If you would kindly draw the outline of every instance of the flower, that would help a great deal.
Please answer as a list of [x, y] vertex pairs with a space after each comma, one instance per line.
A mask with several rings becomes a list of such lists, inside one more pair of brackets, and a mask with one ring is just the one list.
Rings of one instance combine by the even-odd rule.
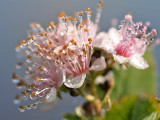
[[[73, 18], [70, 16], [66, 16], [64, 12], [61, 12], [58, 16], [59, 21], [57, 26], [53, 21], [49, 24], [46, 30], [41, 27], [39, 23], [33, 23], [30, 25], [31, 29], [26, 39], [22, 41], [16, 46], [16, 50], [18, 54], [26, 57], [24, 79], [14, 73], [13, 76], [13, 81], [16, 82], [18, 87], [22, 87], [27, 90], [21, 92], [16, 98], [15, 103], [20, 102], [22, 98], [27, 97], [32, 99], [36, 99], [36, 102], [33, 104], [25, 106], [23, 105], [19, 108], [22, 112], [28, 109], [35, 108], [40, 102], [51, 103], [56, 100], [57, 92], [58, 88], [64, 83], [67, 87], [74, 88], [79, 88], [83, 83], [86, 77], [86, 73], [90, 70], [103, 70], [106, 66], [104, 57], [98, 58], [93, 62], [91, 67], [89, 67], [94, 46], [98, 41], [95, 40], [97, 34], [98, 24], [100, 17], [101, 9], [103, 5], [103, 2], [99, 2], [98, 7], [98, 11], [97, 16], [95, 22], [91, 21], [91, 13], [90, 8], [86, 9], [87, 16], [87, 20], [83, 20], [82, 15], [85, 13], [82, 11], [78, 12], [78, 18]], [[20, 68], [22, 65], [22, 63], [17, 65], [17, 68]]]
[[146, 50], [147, 44], [148, 46], [150, 42], [152, 42], [154, 37], [157, 36], [157, 33], [155, 29], [151, 29], [153, 30], [150, 32], [148, 32], [147, 26], [144, 26], [141, 22], [133, 23], [132, 19], [132, 15], [128, 14], [127, 14], [122, 22], [121, 26], [120, 24], [120, 29], [119, 31], [114, 28], [111, 28], [108, 33], [102, 32], [97, 36], [97, 39], [101, 41], [101, 44], [98, 46], [100, 47], [107, 51], [107, 52], [112, 53], [115, 60], [116, 61], [120, 63], [120, 64], [128, 62], [135, 67], [139, 69], [146, 69], [148, 66], [147, 62], [146, 62], [142, 56], [143, 56]]
[[[36, 100], [35, 104], [25, 105], [20, 106], [19, 109], [22, 113], [23, 112], [27, 109], [28, 110], [32, 108], [36, 108], [38, 104], [42, 102], [47, 103], [54, 103], [56, 99], [57, 95], [57, 91], [60, 86], [62, 85], [63, 81], [63, 71], [56, 66], [53, 62], [52, 60], [47, 59], [47, 55], [45, 51], [45, 48], [42, 43], [40, 48], [38, 47], [40, 44], [41, 43], [38, 44], [38, 41], [40, 42], [40, 38], [37, 42], [34, 42], [28, 43], [24, 42], [17, 46], [20, 46], [16, 49], [19, 54], [22, 53], [25, 57], [26, 55], [26, 61], [24, 65], [25, 70], [24, 72], [24, 76], [23, 78], [14, 73], [12, 78], [13, 82], [17, 83], [17, 87], [20, 88], [24, 88], [25, 90], [20, 93], [20, 94], [16, 96], [15, 103], [19, 103], [22, 99], [27, 97], [33, 100]], [[17, 68], [20, 69], [23, 64], [22, 63], [18, 63]], [[43, 51], [42, 49], [43, 47]]]
[[[93, 63], [91, 67], [89, 67], [91, 59], [91, 57], [93, 53], [93, 48], [96, 43], [99, 42], [95, 40], [98, 27], [98, 23], [100, 18], [101, 7], [103, 6], [103, 2], [99, 2], [98, 7], [98, 11], [97, 15], [96, 20], [95, 22], [91, 21], [91, 13], [90, 8], [86, 8], [87, 18], [87, 20], [83, 20], [83, 16], [84, 12], [82, 11], [78, 12], [78, 17], [76, 18], [69, 17], [64, 15], [64, 13], [61, 13], [59, 19], [59, 23], [58, 28], [57, 28], [51, 32], [52, 40], [56, 41], [55, 44], [56, 44], [54, 48], [50, 52], [48, 59], [53, 59], [56, 65], [60, 67], [65, 73], [64, 81], [63, 81], [66, 86], [70, 88], [77, 88], [81, 87], [86, 77], [86, 73], [90, 70], [101, 70], [105, 68], [105, 62], [104, 57], [102, 57], [98, 59]], [[53, 28], [51, 27], [49, 26], [49, 28]]]

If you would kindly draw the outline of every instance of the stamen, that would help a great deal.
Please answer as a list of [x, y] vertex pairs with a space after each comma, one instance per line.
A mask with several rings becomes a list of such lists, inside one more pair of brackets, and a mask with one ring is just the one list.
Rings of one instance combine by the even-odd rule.
[[19, 107], [19, 111], [22, 112], [24, 112], [26, 110], [26, 106], [23, 105]]

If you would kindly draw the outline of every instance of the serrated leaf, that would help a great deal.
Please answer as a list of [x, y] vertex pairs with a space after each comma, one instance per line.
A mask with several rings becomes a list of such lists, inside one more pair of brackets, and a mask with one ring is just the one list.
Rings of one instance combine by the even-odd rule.
[[141, 96], [136, 96], [124, 97], [122, 100], [115, 103], [113, 105], [110, 111], [106, 114], [106, 118], [103, 120], [107, 119], [108, 120], [141, 120], [146, 116], [150, 114], [155, 111], [159, 112], [159, 110], [157, 102], [154, 98], [145, 96], [145, 95]]
[[158, 113], [156, 112], [151, 113], [149, 116], [148, 116], [143, 119], [144, 120], [157, 120], [157, 117]]

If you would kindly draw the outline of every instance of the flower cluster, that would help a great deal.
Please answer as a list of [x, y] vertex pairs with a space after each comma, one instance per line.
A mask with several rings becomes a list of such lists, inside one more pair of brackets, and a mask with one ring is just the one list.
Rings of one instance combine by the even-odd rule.
[[[23, 99], [27, 97], [37, 101], [33, 104], [27, 105], [23, 105], [19, 108], [21, 112], [25, 111], [27, 109], [36, 108], [38, 104], [42, 102], [47, 103], [53, 103], [56, 99], [58, 88], [63, 84], [69, 88], [80, 88], [84, 82], [87, 74], [91, 71], [100, 71], [106, 68], [105, 56], [100, 57], [91, 62], [93, 53], [95, 47], [98, 47], [113, 55], [114, 60], [119, 62], [120, 64], [129, 62], [132, 65], [140, 69], [144, 69], [148, 67], [147, 63], [142, 57], [145, 52], [147, 46], [153, 39], [157, 34], [156, 30], [154, 28], [150, 33], [147, 29], [147, 26], [144, 26], [141, 22], [133, 23], [132, 19], [132, 15], [129, 14], [125, 16], [125, 18], [120, 26], [120, 30], [116, 30], [115, 28], [111, 28], [108, 33], [101, 32], [97, 35], [98, 29], [98, 25], [101, 13], [101, 9], [103, 5], [103, 1], [100, 1], [97, 7], [97, 15], [95, 21], [91, 20], [92, 13], [88, 7], [85, 11], [78, 12], [76, 17], [66, 16], [64, 12], [61, 12], [58, 16], [58, 24], [51, 22], [48, 26], [46, 30], [41, 27], [38, 23], [33, 23], [30, 25], [31, 29], [26, 39], [22, 41], [16, 46], [16, 50], [19, 55], [22, 55], [26, 58], [24, 63], [23, 63], [21, 62], [16, 65], [19, 70], [23, 64], [24, 64], [24, 76], [23, 78], [19, 76], [15, 73], [13, 73], [13, 82], [17, 83], [17, 87], [26, 89], [16, 96], [15, 103], [19, 103]], [[88, 19], [84, 20], [83, 17], [84, 12], [87, 16]]]
[[[28, 97], [32, 99], [36, 99], [36, 102], [33, 104], [25, 106], [24, 105], [20, 106], [20, 111], [24, 111], [27, 109], [35, 108], [38, 104], [42, 102], [51, 103], [55, 101], [57, 95], [57, 91], [60, 86], [64, 83], [67, 87], [72, 88], [77, 88], [81, 87], [89, 70], [103, 70], [106, 66], [104, 57], [99, 58], [94, 61], [90, 68], [90, 62], [93, 51], [94, 46], [97, 42], [96, 37], [101, 10], [102, 6], [103, 6], [103, 2], [99, 2], [98, 6], [97, 16], [94, 23], [91, 19], [91, 13], [90, 8], [86, 8], [87, 20], [83, 20], [83, 16], [84, 12], [82, 11], [78, 12], [78, 16], [74, 18], [70, 16], [66, 16], [64, 12], [59, 13], [58, 18], [58, 22], [57, 26], [53, 21], [49, 24], [46, 30], [41, 27], [38, 23], [33, 23], [30, 25], [31, 29], [26, 39], [16, 46], [16, 51], [20, 54], [26, 56], [24, 79], [14, 73], [13, 76], [13, 81], [18, 83], [17, 86], [25, 88], [26, 90], [21, 92], [16, 98], [16, 103], [21, 101], [24, 97]], [[19, 69], [22, 64], [23, 63], [19, 63]]]

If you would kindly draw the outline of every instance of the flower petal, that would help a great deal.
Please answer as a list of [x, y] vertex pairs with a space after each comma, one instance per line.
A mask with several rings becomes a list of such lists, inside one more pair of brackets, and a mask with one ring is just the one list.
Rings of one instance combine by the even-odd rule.
[[46, 95], [46, 102], [49, 103], [54, 102], [56, 100], [57, 96], [57, 92], [56, 88], [52, 87], [54, 88], [51, 88], [50, 92]]
[[100, 71], [106, 68], [106, 65], [105, 58], [103, 57], [99, 58], [98, 58], [95, 60], [90, 68], [90, 70]]
[[99, 38], [103, 39], [101, 38], [104, 37], [102, 42], [100, 46], [100, 48], [104, 49], [105, 50], [110, 53], [114, 53], [116, 47], [120, 41], [121, 39], [121, 37], [118, 31], [119, 30], [117, 30], [114, 28], [110, 28], [109, 33], [108, 31], [108, 35], [107, 32], [105, 36], [104, 34], [103, 36], [104, 32]]
[[111, 40], [114, 44], [115, 45], [116, 45], [120, 42], [121, 38], [121, 37], [117, 29], [113, 27], [111, 28], [110, 28], [108, 33], [110, 40], [111, 38], [110, 42]]
[[129, 60], [130, 59], [119, 55], [114, 55], [113, 53], [114, 60], [121, 64], [124, 63], [128, 62]]
[[149, 67], [148, 63], [146, 61], [143, 57], [139, 56], [133, 56], [131, 60], [130, 59], [130, 64], [135, 67], [139, 69], [145, 69]]
[[103, 46], [102, 41], [107, 37], [107, 33], [105, 32], [100, 32], [96, 37], [94, 44], [94, 47], [97, 47], [102, 48]]
[[84, 73], [82, 74], [74, 77], [70, 77], [65, 80], [67, 81], [64, 81], [64, 83], [67, 87], [72, 88], [77, 88], [81, 87], [84, 82], [85, 78], [86, 78], [86, 74]]

